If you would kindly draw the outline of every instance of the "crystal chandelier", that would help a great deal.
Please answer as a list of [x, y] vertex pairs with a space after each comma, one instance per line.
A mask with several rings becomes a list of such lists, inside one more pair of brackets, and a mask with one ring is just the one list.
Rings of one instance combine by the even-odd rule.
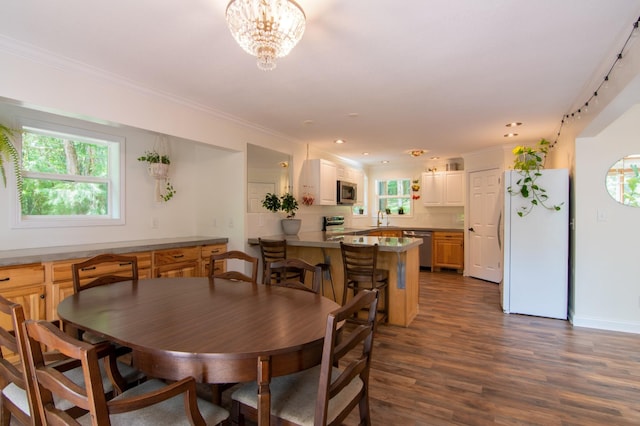
[[234, 38], [246, 52], [257, 57], [258, 68], [265, 70], [273, 70], [276, 66], [276, 59], [286, 56], [301, 39], [305, 29], [305, 14], [301, 7], [292, 0], [231, 0], [227, 6], [226, 15], [228, 25]]

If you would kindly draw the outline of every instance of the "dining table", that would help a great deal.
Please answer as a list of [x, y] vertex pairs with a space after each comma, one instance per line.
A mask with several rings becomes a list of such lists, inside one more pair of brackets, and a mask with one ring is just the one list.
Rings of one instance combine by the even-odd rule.
[[109, 340], [132, 349], [133, 365], [151, 377], [176, 380], [191, 376], [201, 383], [220, 384], [258, 381], [258, 425], [269, 425], [271, 399], [269, 384], [272, 377], [289, 374], [309, 368], [321, 362], [327, 315], [341, 306], [331, 300], [315, 293], [276, 286], [198, 277], [165, 277], [127, 281], [89, 288], [66, 298], [59, 303], [57, 313], [65, 324], [100, 335]]

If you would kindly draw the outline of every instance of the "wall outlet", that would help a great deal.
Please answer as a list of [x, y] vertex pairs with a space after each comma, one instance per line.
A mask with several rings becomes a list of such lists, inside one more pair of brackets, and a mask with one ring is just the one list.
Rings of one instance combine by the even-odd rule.
[[159, 226], [159, 219], [156, 217], [152, 217], [150, 223], [150, 227], [153, 229], [157, 229]]

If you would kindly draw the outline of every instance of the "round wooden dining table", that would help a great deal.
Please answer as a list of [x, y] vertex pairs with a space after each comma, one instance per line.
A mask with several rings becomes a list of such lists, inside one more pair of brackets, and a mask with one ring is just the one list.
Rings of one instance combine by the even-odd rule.
[[150, 376], [166, 379], [177, 380], [190, 376], [203, 383], [236, 383], [256, 380], [258, 384], [259, 425], [268, 425], [270, 418], [270, 399], [269, 384], [271, 377], [288, 374], [320, 364], [327, 315], [340, 306], [330, 299], [308, 292], [280, 287], [216, 279], [175, 277], [127, 281], [94, 287], [65, 298], [58, 306], [58, 315], [64, 322], [80, 329], [90, 331], [122, 345], [132, 348], [134, 365]]

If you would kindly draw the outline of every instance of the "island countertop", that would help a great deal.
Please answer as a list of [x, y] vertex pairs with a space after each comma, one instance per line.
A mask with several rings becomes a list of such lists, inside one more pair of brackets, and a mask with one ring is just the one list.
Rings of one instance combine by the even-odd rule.
[[[378, 244], [380, 252], [405, 252], [412, 248], [417, 247], [422, 243], [422, 238], [389, 237], [358, 235], [353, 235], [338, 233], [329, 233], [321, 231], [313, 231], [311, 232], [302, 232], [297, 235], [286, 235], [282, 234], [276, 235], [259, 237], [265, 240], [281, 240], [286, 239], [288, 245], [294, 247], [303, 247], [340, 248], [340, 243], [369, 245]], [[248, 239], [249, 244], [258, 245], [258, 237]]]

